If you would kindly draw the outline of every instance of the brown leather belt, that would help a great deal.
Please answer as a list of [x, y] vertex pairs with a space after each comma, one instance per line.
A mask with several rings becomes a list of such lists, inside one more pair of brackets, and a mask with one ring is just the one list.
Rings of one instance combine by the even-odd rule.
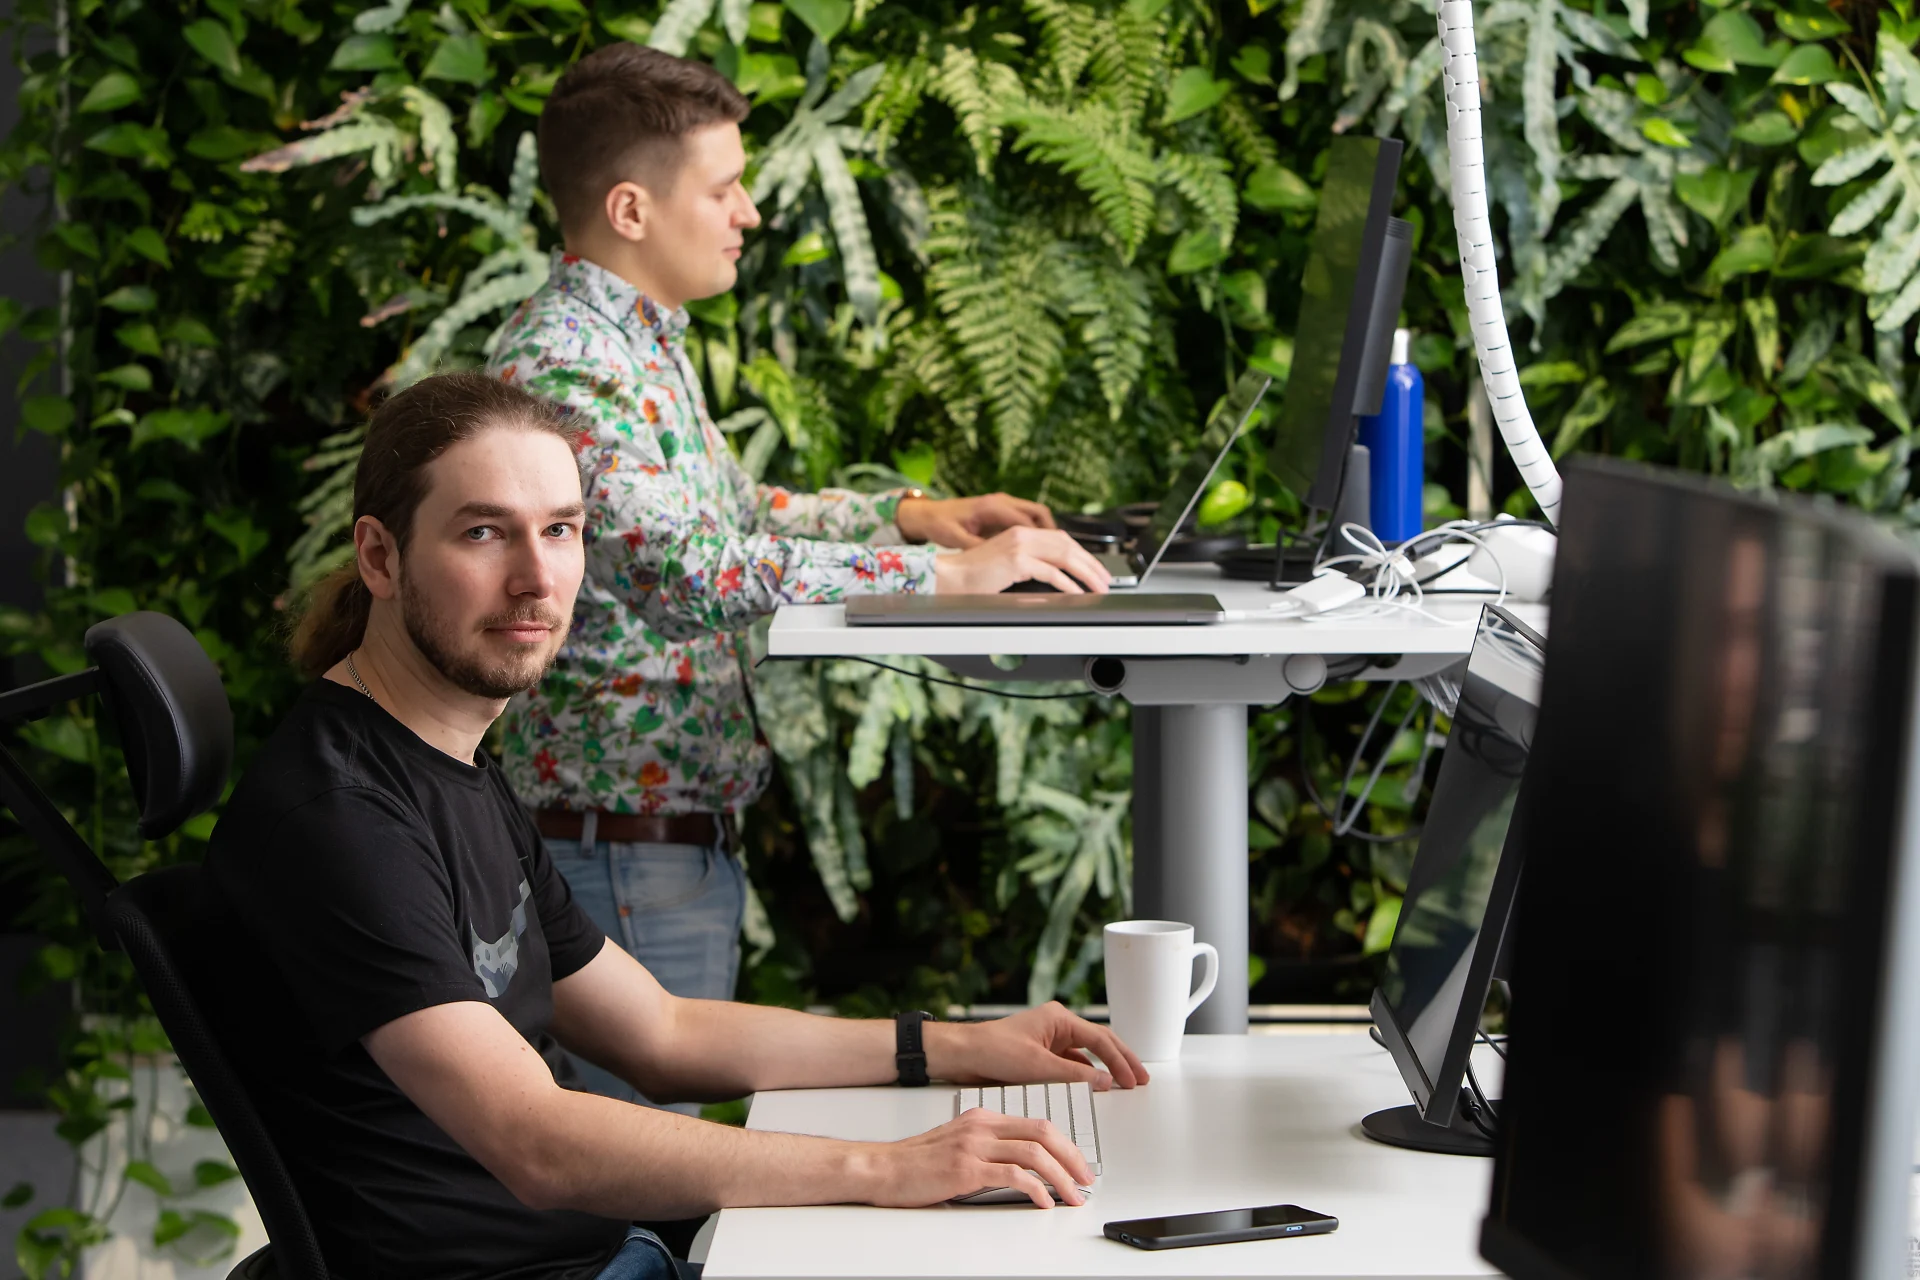
[[[605, 842], [710, 845], [718, 835], [724, 835], [729, 850], [736, 847], [737, 827], [734, 815], [706, 813], [665, 816], [651, 816], [598, 811], [595, 841]], [[585, 815], [582, 811], [543, 809], [534, 813], [536, 825], [543, 838], [578, 840], [583, 836]]]

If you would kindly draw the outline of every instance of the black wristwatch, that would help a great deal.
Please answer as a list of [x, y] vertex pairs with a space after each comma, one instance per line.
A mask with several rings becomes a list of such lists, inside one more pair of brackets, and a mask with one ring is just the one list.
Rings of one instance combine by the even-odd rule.
[[927, 1060], [922, 1039], [922, 1024], [933, 1019], [931, 1014], [924, 1011], [904, 1011], [896, 1014], [896, 1066], [899, 1085], [905, 1087], [924, 1087], [928, 1085]]

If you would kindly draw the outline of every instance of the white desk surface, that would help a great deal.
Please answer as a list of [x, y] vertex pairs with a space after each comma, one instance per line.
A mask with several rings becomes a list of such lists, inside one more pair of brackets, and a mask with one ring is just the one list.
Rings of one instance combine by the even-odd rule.
[[[847, 627], [843, 605], [785, 605], [778, 609], [769, 633], [768, 652], [775, 658], [851, 656], [922, 655], [1218, 656], [1312, 654], [1468, 654], [1481, 605], [1497, 598], [1492, 591], [1483, 596], [1429, 596], [1425, 607], [1440, 617], [1457, 620], [1451, 626], [1404, 611], [1320, 621], [1285, 619], [1230, 621], [1208, 625], [1102, 626]], [[1209, 593], [1228, 610], [1264, 611], [1279, 597], [1262, 583], [1226, 579], [1213, 565], [1162, 565], [1149, 580], [1146, 593]], [[1510, 605], [1521, 620], [1544, 631], [1546, 605]]]
[[[1498, 1275], [1476, 1252], [1491, 1174], [1491, 1160], [1411, 1152], [1376, 1144], [1358, 1132], [1363, 1114], [1410, 1101], [1387, 1052], [1357, 1030], [1332, 1033], [1187, 1037], [1181, 1061], [1150, 1066], [1154, 1082], [1135, 1091], [1103, 1093], [1096, 1101], [1104, 1168], [1095, 1193], [1083, 1207], [955, 1206], [902, 1210], [852, 1206], [724, 1210], [718, 1217], [705, 1265], [706, 1280], [913, 1277], [1315, 1277], [1449, 1277]], [[873, 1088], [762, 1093], [753, 1102], [748, 1127], [870, 1140], [907, 1137], [951, 1118], [954, 1089], [937, 1085], [924, 1090]], [[1106, 1221], [1292, 1202], [1340, 1218], [1330, 1235], [1149, 1252], [1104, 1238]]]

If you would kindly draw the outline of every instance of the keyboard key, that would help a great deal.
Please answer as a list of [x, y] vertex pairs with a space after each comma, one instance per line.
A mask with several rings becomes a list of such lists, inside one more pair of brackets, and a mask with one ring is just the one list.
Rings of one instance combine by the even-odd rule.
[[1093, 1173], [1098, 1177], [1102, 1171], [1098, 1125], [1091, 1087], [1083, 1081], [1040, 1085], [998, 1085], [961, 1087], [956, 1094], [955, 1115], [977, 1108], [1014, 1116], [1048, 1120], [1078, 1148]]

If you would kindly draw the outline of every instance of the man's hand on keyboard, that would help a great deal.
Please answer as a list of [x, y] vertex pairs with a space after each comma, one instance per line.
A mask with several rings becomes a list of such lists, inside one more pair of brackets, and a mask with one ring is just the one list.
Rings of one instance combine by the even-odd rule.
[[1078, 1187], [1093, 1185], [1093, 1174], [1073, 1142], [1051, 1123], [974, 1109], [922, 1135], [874, 1148], [872, 1181], [862, 1200], [882, 1207], [925, 1207], [991, 1187], [1015, 1187], [1040, 1208], [1053, 1208], [1055, 1201], [1047, 1186], [1061, 1188], [1063, 1202], [1077, 1207], [1086, 1200]]
[[[981, 1023], [928, 1023], [923, 1027], [930, 1076], [958, 1083], [1040, 1083], [1062, 1081], [1086, 1081], [1095, 1089], [1128, 1088], [1148, 1082], [1149, 1076], [1139, 1058], [1106, 1027], [1077, 1017], [1056, 1001], [1004, 1018]], [[1090, 1049], [1107, 1068], [1096, 1067], [1086, 1055]]]

